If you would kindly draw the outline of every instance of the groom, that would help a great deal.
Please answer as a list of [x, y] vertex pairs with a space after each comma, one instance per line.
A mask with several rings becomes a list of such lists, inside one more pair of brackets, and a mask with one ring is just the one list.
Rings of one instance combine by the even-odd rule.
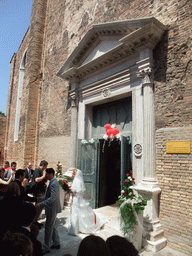
[[55, 222], [57, 213], [61, 212], [60, 197], [59, 188], [59, 184], [55, 177], [54, 179], [55, 172], [53, 168], [47, 168], [45, 178], [50, 181], [48, 187], [44, 196], [40, 198], [40, 203], [36, 205], [38, 206], [36, 207], [45, 207], [46, 220], [45, 227], [45, 233], [43, 247], [43, 254], [49, 253], [50, 252], [50, 248], [53, 249], [60, 249], [60, 242], [58, 233]]

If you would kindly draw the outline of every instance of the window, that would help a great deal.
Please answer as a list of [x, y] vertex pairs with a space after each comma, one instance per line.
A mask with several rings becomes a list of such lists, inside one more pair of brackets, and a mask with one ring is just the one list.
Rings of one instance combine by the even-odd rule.
[[14, 137], [14, 141], [17, 141], [18, 139], [19, 128], [20, 114], [21, 104], [22, 94], [23, 84], [25, 68], [26, 54], [26, 50], [25, 52], [21, 62], [19, 73], [19, 80], [18, 89], [17, 100], [16, 111], [15, 128]]

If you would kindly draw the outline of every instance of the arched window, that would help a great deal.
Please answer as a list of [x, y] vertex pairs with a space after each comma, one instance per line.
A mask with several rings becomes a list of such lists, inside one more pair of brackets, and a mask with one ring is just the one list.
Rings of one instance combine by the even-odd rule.
[[17, 98], [16, 113], [15, 124], [14, 141], [17, 141], [18, 139], [19, 128], [20, 114], [21, 104], [22, 94], [23, 84], [25, 68], [26, 54], [26, 50], [25, 52], [22, 59], [19, 72], [19, 78], [18, 91]]

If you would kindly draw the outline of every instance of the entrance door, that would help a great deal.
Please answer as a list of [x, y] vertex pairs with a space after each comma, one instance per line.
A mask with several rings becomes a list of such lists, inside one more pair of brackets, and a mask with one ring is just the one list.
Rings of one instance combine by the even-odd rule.
[[129, 173], [132, 168], [131, 153], [131, 132], [129, 135], [121, 136], [121, 140], [117, 140], [109, 141], [100, 140], [100, 152], [99, 175], [99, 184], [98, 203], [98, 207], [102, 207], [102, 206], [115, 204], [118, 198], [121, 193], [123, 182], [126, 176], [126, 173]]
[[[86, 187], [86, 197], [90, 203], [91, 207], [95, 208], [107, 205], [114, 204], [117, 200], [121, 190], [122, 182], [125, 178], [125, 174], [131, 169], [131, 150], [130, 139], [132, 131], [132, 104], [131, 97], [130, 97], [93, 107], [93, 126], [92, 135], [95, 141], [94, 143], [90, 143], [82, 144], [80, 139], [78, 142], [78, 168], [82, 171]], [[107, 122], [111, 124], [115, 123], [121, 134], [121, 140], [104, 141], [103, 136], [106, 132], [104, 126]]]
[[[98, 206], [101, 207], [106, 205], [115, 204], [121, 191], [122, 187], [122, 182], [126, 176], [127, 172], [132, 169], [131, 164], [131, 145], [132, 123], [132, 97], [128, 97], [123, 99], [100, 105], [93, 107], [93, 129], [92, 133], [94, 138], [99, 138], [100, 144], [98, 148], [100, 152], [98, 152], [98, 177], [97, 181], [98, 183], [97, 188]], [[111, 124], [115, 123], [120, 132], [121, 136], [121, 140], [105, 141], [102, 138], [106, 131], [104, 127], [107, 123]]]
[[82, 171], [85, 184], [86, 188], [85, 195], [86, 198], [89, 202], [91, 207], [93, 208], [97, 207], [97, 202], [96, 204], [97, 198], [97, 190], [98, 192], [97, 186], [98, 182], [97, 181], [98, 167], [99, 141], [97, 140], [96, 139], [94, 143], [89, 143], [83, 144], [80, 139], [79, 141], [78, 139], [78, 155], [77, 168], [81, 170]]
[[98, 206], [101, 207], [106, 205], [110, 205], [115, 204], [118, 199], [118, 197], [120, 194], [121, 189], [120, 184], [121, 162], [120, 163], [121, 153], [121, 149], [120, 140], [106, 141], [103, 139], [101, 140], [100, 141], [100, 156], [99, 177], [99, 193]]

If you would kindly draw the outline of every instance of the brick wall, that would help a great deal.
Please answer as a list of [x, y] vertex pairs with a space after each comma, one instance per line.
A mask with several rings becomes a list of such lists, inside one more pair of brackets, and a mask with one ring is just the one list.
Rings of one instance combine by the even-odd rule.
[[168, 240], [168, 245], [175, 249], [187, 254], [188, 255], [192, 255], [192, 240], [191, 242], [192, 234], [192, 153], [188, 154], [166, 154], [166, 141], [175, 140], [190, 140], [192, 144], [192, 127], [180, 128], [162, 128], [156, 131], [156, 137], [157, 153], [156, 157], [157, 161], [157, 176], [160, 188], [162, 189], [160, 197], [160, 220], [162, 225], [165, 232], [165, 236]]
[[[19, 72], [22, 60], [29, 43], [29, 29], [25, 35], [21, 44], [18, 50], [17, 54], [14, 54], [11, 60], [11, 73], [10, 77], [8, 97], [7, 104], [7, 116], [6, 139], [6, 145], [7, 151], [5, 154], [6, 159], [10, 162], [15, 161], [18, 163], [18, 167], [20, 168], [24, 167], [23, 160], [24, 149], [23, 144], [24, 140], [25, 122], [26, 100], [27, 96], [27, 92], [26, 88], [27, 86], [26, 74], [25, 72], [23, 87], [23, 91], [21, 104], [20, 121], [19, 141], [14, 141], [15, 124], [16, 110], [17, 97], [19, 81]], [[26, 60], [27, 65], [28, 60]]]
[[5, 142], [6, 126], [6, 120], [7, 120], [6, 116], [4, 116], [0, 115], [0, 167], [4, 166], [3, 165], [4, 159], [4, 152]]

